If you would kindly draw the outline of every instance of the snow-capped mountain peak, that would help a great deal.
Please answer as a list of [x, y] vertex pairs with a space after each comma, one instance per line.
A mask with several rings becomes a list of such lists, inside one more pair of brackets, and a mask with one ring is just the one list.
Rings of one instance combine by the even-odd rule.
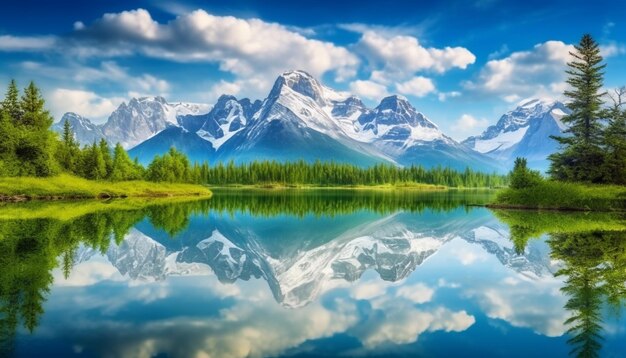
[[217, 150], [224, 143], [247, 125], [249, 120], [260, 106], [260, 101], [252, 102], [248, 99], [243, 99], [239, 102], [233, 95], [221, 95], [212, 110], [204, 116], [199, 117], [204, 123], [197, 132], [198, 135], [212, 144], [213, 148]]
[[269, 97], [279, 96], [284, 93], [284, 90], [289, 89], [304, 96], [311, 98], [316, 103], [321, 106], [326, 106], [326, 100], [324, 96], [324, 87], [313, 77], [304, 71], [296, 70], [285, 72], [278, 77], [271, 92]]
[[531, 165], [539, 169], [547, 168], [546, 157], [557, 149], [557, 143], [550, 139], [550, 135], [561, 135], [566, 126], [562, 123], [561, 118], [571, 112], [561, 101], [548, 98], [534, 98], [521, 101], [517, 107], [501, 116], [497, 123], [489, 127], [480, 135], [467, 138], [463, 143], [467, 145], [474, 150], [500, 160], [512, 161], [517, 156], [527, 157]]

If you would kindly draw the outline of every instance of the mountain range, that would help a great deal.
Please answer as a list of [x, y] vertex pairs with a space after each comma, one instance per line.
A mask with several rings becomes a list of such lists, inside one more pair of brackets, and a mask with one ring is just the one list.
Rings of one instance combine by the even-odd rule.
[[163, 154], [172, 146], [183, 152], [193, 161], [225, 162], [232, 160], [238, 163], [256, 160], [277, 160], [334, 161], [366, 166], [378, 163], [391, 163], [402, 166], [417, 164], [427, 167], [440, 165], [462, 170], [467, 167], [485, 171], [505, 171], [515, 156], [527, 156], [530, 163], [544, 169], [547, 155], [555, 150], [555, 144], [547, 136], [558, 134], [565, 128], [559, 119], [568, 112], [561, 102], [538, 100], [529, 100], [503, 116], [495, 126], [489, 127], [481, 136], [471, 137], [460, 143], [443, 133], [437, 125], [411, 105], [406, 98], [396, 95], [385, 97], [376, 108], [368, 108], [358, 97], [331, 89], [303, 71], [288, 71], [279, 76], [266, 99], [254, 101], [223, 94], [214, 105], [183, 103], [170, 104], [162, 97], [132, 99], [115, 110], [104, 124], [96, 125], [86, 118], [76, 113], [67, 113], [53, 128], [61, 133], [65, 119], [69, 121], [80, 143], [85, 144], [104, 138], [111, 143], [120, 143], [144, 164], [150, 162], [155, 155]]

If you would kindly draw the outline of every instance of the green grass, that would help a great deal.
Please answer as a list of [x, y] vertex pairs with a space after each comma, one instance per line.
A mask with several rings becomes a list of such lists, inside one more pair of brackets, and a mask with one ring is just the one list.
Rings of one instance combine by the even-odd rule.
[[31, 199], [65, 199], [115, 197], [157, 197], [180, 196], [210, 196], [211, 192], [208, 188], [198, 185], [174, 183], [159, 183], [140, 181], [110, 182], [106, 181], [93, 181], [65, 174], [47, 178], [24, 177], [6, 178], [0, 178], [0, 196], [9, 197], [21, 196]]
[[498, 194], [494, 203], [489, 207], [555, 210], [607, 211], [626, 211], [626, 186], [598, 185], [549, 181], [545, 181], [534, 187], [521, 189], [506, 189]]

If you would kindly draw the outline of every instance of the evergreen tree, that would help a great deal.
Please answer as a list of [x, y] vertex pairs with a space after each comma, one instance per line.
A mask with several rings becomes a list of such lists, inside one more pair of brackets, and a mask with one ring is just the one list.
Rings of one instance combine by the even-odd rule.
[[98, 145], [94, 142], [91, 146], [86, 146], [83, 151], [83, 171], [84, 177], [89, 179], [100, 180], [106, 178], [106, 164], [103, 157], [102, 153]]
[[626, 86], [616, 90], [610, 96], [613, 102], [613, 106], [608, 110], [606, 116], [609, 120], [609, 124], [605, 131], [604, 139], [606, 147], [605, 170], [604, 169], [605, 181], [614, 184], [626, 185], [626, 111], [622, 108], [626, 99]]
[[9, 84], [5, 98], [1, 106], [1, 111], [6, 113], [14, 122], [18, 122], [22, 116], [22, 110], [20, 106], [19, 99], [19, 91], [15, 80], [11, 80]]
[[139, 164], [135, 162], [130, 159], [127, 153], [119, 143], [114, 147], [114, 154], [112, 164], [112, 168], [110, 176], [110, 179], [114, 181], [130, 180], [134, 180], [141, 179], [142, 173], [143, 168]]
[[68, 120], [65, 120], [61, 142], [57, 149], [57, 159], [62, 168], [71, 173], [78, 173], [78, 164], [80, 152], [78, 144], [74, 137], [74, 134], [71, 125]]
[[538, 171], [530, 170], [527, 166], [527, 162], [526, 158], [521, 158], [519, 157], [515, 159], [514, 165], [514, 169], [510, 172], [510, 187], [514, 189], [520, 189], [535, 186], [540, 183], [542, 179], [540, 174]]
[[605, 65], [601, 56], [599, 45], [590, 35], [586, 34], [582, 38], [579, 44], [575, 46], [575, 51], [569, 53], [574, 59], [567, 64], [569, 68], [566, 72], [569, 76], [567, 83], [573, 88], [564, 92], [565, 96], [570, 99], [568, 106], [572, 112], [561, 120], [570, 126], [565, 132], [571, 135], [553, 138], [561, 144], [561, 151], [553, 154], [549, 157], [551, 164], [549, 172], [555, 179], [571, 181], [578, 181], [599, 182], [603, 180], [602, 169], [601, 171], [604, 155], [601, 147], [602, 139], [602, 127], [600, 121], [602, 117], [602, 97], [606, 94], [601, 92]]
[[113, 163], [113, 158], [112, 158], [109, 146], [106, 140], [105, 139], [101, 139], [99, 143], [99, 147], [104, 163], [105, 171], [106, 173], [104, 177], [109, 178], [112, 171]]

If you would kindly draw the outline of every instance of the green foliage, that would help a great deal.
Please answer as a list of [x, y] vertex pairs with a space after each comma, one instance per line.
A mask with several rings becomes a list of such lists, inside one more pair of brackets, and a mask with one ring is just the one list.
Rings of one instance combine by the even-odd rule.
[[122, 146], [118, 143], [115, 147], [109, 179], [113, 181], [140, 180], [139, 179], [143, 178], [143, 167], [137, 163], [132, 161]]
[[149, 180], [157, 182], [190, 182], [192, 178], [190, 164], [186, 156], [172, 147], [169, 152], [161, 156], [156, 156], [147, 168], [146, 178]]
[[610, 96], [613, 100], [613, 107], [607, 111], [606, 116], [609, 120], [609, 124], [606, 129], [604, 139], [606, 146], [606, 153], [604, 167], [605, 181], [611, 183], [622, 185], [626, 185], [626, 110], [622, 109], [626, 95], [626, 86], [616, 90], [614, 96]]
[[95, 142], [90, 146], [85, 148], [82, 153], [82, 165], [81, 169], [84, 177], [89, 179], [96, 180], [104, 179], [107, 177], [106, 164], [104, 160], [103, 154], [99, 146]]
[[[603, 109], [603, 98], [607, 93], [601, 92], [605, 67], [598, 43], [589, 35], [584, 35], [580, 42], [570, 54], [574, 59], [567, 64], [569, 68], [566, 72], [569, 76], [567, 83], [573, 88], [563, 93], [570, 99], [568, 106], [572, 112], [561, 120], [570, 126], [565, 132], [571, 135], [560, 137], [552, 137], [561, 144], [561, 150], [549, 156], [551, 163], [549, 173], [555, 180], [580, 182], [626, 184], [626, 126], [622, 106], [622, 96], [626, 94], [626, 90], [621, 90], [613, 108], [609, 110]], [[607, 127], [603, 127], [602, 120], [608, 118], [610, 122]]]
[[273, 216], [286, 214], [299, 217], [310, 215], [319, 216], [330, 216], [350, 214], [359, 211], [368, 211], [383, 214], [391, 214], [399, 210], [418, 213], [427, 210], [436, 212], [453, 210], [470, 204], [479, 205], [489, 202], [493, 195], [493, 191], [477, 190], [422, 191], [408, 190], [358, 190], [332, 189], [302, 190], [293, 189], [283, 190], [268, 190], [256, 189], [248, 190], [226, 189], [213, 189], [218, 194], [212, 197], [209, 203], [212, 210], [232, 214], [239, 212], [249, 213], [255, 216]]
[[157, 186], [153, 183], [144, 181], [125, 181], [121, 182], [99, 181], [93, 181], [65, 174], [46, 178], [23, 177], [17, 178], [0, 178], [0, 196], [25, 195], [32, 198], [56, 197], [75, 198], [118, 197], [151, 197], [174, 196], [210, 196], [211, 192], [208, 188], [198, 185], [178, 183], [161, 183]]
[[563, 122], [570, 126], [566, 131], [571, 136], [559, 137], [554, 137], [562, 146], [562, 151], [552, 154], [549, 158], [552, 162], [549, 172], [553, 178], [566, 181], [602, 182], [603, 178], [602, 167], [604, 154], [601, 147], [602, 135], [602, 128], [600, 122], [602, 115], [601, 107], [603, 103], [602, 98], [606, 94], [600, 92], [603, 85], [604, 66], [599, 46], [590, 35], [584, 35], [579, 44], [575, 46], [575, 51], [569, 53], [574, 59], [567, 64], [569, 68], [566, 72], [569, 76], [567, 82], [573, 89], [563, 93], [570, 99], [568, 106], [572, 113], [562, 118]]
[[305, 185], [325, 187], [330, 186], [365, 186], [388, 185], [401, 186], [413, 183], [419, 183], [455, 187], [500, 187], [506, 185], [507, 177], [496, 174], [487, 174], [474, 171], [469, 168], [462, 172], [447, 168], [439, 167], [428, 169], [415, 165], [401, 168], [390, 164], [378, 164], [372, 167], [364, 168], [349, 164], [317, 161], [311, 164], [303, 161], [281, 163], [274, 161], [253, 162], [235, 165], [232, 161], [227, 164], [219, 163], [211, 168], [206, 165], [192, 167], [191, 177], [194, 181], [218, 186], [225, 185], [288, 185], [292, 186]]
[[572, 315], [564, 322], [568, 327], [568, 333], [572, 336], [567, 342], [573, 346], [571, 353], [579, 357], [599, 357], [603, 330], [602, 313], [603, 303], [607, 302], [614, 310], [619, 311], [626, 299], [626, 231], [587, 231], [578, 233], [562, 234], [553, 234], [548, 241], [552, 250], [552, 258], [563, 263], [563, 267], [555, 275], [565, 277], [565, 284], [561, 290], [569, 297], [565, 307]]
[[626, 210], [626, 188], [621, 186], [603, 185], [595, 185], [552, 181], [546, 180], [535, 186], [521, 189], [506, 189], [498, 194], [495, 203], [496, 206], [505, 206], [523, 208], [603, 211], [612, 211], [610, 210], [622, 211]]
[[64, 129], [61, 140], [57, 147], [57, 151], [56, 156], [60, 166], [64, 170], [71, 173], [77, 173], [80, 169], [81, 160], [80, 155], [81, 155], [79, 146], [75, 138], [70, 124], [67, 119], [64, 123]]
[[18, 100], [19, 92], [13, 80], [9, 86], [6, 97], [2, 104], [0, 116], [0, 137], [3, 142], [0, 146], [0, 175], [7, 176], [49, 176], [54, 174], [59, 170], [54, 156], [56, 141], [55, 136], [49, 129], [52, 123], [52, 118], [43, 105], [44, 101], [37, 87], [31, 82], [24, 92], [23, 96]]
[[618, 213], [598, 212], [567, 212], [545, 211], [515, 210], [508, 210], [498, 209], [493, 211], [495, 216], [509, 227], [511, 237], [510, 238], [514, 243], [518, 253], [523, 253], [527, 243], [530, 239], [536, 239], [546, 234], [567, 234], [591, 231], [626, 231], [626, 222], [622, 214]]
[[517, 157], [514, 164], [514, 169], [509, 173], [510, 179], [510, 188], [517, 189], [533, 187], [539, 185], [543, 180], [539, 171], [530, 170], [527, 166], [527, 160], [524, 158]]

